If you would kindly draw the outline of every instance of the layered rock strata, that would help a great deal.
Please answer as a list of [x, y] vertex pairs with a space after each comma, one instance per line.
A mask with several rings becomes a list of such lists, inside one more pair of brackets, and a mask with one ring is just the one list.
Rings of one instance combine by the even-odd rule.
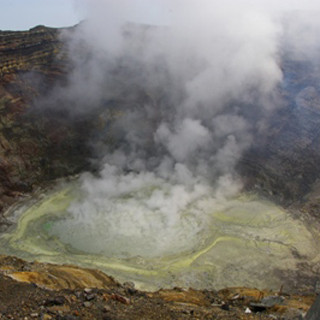
[[39, 26], [27, 31], [15, 32], [5, 31], [0, 33], [0, 182], [0, 211], [16, 201], [15, 197], [25, 192], [29, 192], [42, 183], [63, 176], [76, 173], [85, 165], [85, 143], [82, 136], [87, 133], [84, 121], [69, 121], [65, 114], [56, 113], [51, 110], [41, 110], [32, 108], [32, 102], [45, 93], [59, 81], [63, 81], [68, 68], [65, 51], [59, 37], [60, 30]]

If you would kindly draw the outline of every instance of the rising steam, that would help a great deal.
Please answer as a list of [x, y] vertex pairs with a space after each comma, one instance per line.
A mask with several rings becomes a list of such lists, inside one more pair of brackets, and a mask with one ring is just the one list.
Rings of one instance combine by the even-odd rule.
[[[219, 199], [237, 194], [241, 188], [241, 179], [236, 175], [235, 167], [242, 154], [251, 144], [256, 133], [268, 130], [268, 118], [273, 111], [281, 106], [279, 95], [282, 80], [281, 61], [289, 56], [302, 59], [312, 58], [316, 48], [314, 39], [319, 30], [319, 24], [310, 10], [319, 10], [317, 1], [281, 1], [243, 1], [183, 0], [166, 1], [92, 0], [83, 2], [88, 11], [88, 19], [74, 30], [63, 33], [73, 64], [73, 70], [69, 77], [67, 86], [56, 88], [50, 100], [51, 104], [72, 108], [72, 112], [81, 113], [97, 112], [102, 121], [100, 134], [93, 143], [96, 152], [100, 157], [100, 178], [87, 174], [82, 177], [84, 197], [71, 206], [72, 219], [88, 227], [89, 222], [114, 224], [117, 234], [131, 238], [140, 236], [137, 246], [144, 238], [147, 232], [159, 235], [163, 242], [156, 245], [165, 251], [175, 238], [164, 234], [179, 233], [178, 227], [183, 221], [183, 212], [196, 201], [207, 196]], [[191, 215], [192, 233], [189, 225], [185, 231], [190, 234], [195, 234], [203, 229]], [[125, 207], [117, 202], [124, 197], [130, 198]], [[150, 217], [151, 212], [158, 214], [156, 219]], [[114, 240], [118, 237], [109, 230]], [[196, 213], [201, 214], [200, 208]]]

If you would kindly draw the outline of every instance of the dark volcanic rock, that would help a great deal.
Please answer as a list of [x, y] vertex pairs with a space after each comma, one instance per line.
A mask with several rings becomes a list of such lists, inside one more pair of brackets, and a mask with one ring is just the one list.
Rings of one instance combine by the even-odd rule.
[[305, 318], [305, 320], [316, 320], [320, 318], [320, 296], [318, 296], [318, 297], [314, 303], [311, 307], [307, 314]]
[[14, 202], [16, 197], [23, 193], [32, 191], [34, 187], [42, 183], [65, 175], [77, 173], [85, 166], [88, 152], [85, 139], [88, 135], [88, 127], [85, 120], [81, 119], [69, 121], [65, 114], [33, 107], [32, 103], [38, 97], [43, 95], [56, 83], [64, 80], [68, 66], [66, 52], [63, 48], [63, 44], [59, 39], [60, 30], [39, 26], [28, 31], [18, 32], [5, 31], [0, 33], [0, 178], [1, 182], [0, 189], [0, 212], [9, 205]]
[[320, 98], [319, 75], [316, 68], [309, 63], [305, 63], [294, 61], [285, 61], [283, 65], [284, 81], [280, 89], [283, 99], [283, 107], [273, 114], [268, 121], [268, 130], [257, 136], [254, 144], [243, 157], [238, 167], [239, 171], [246, 179], [248, 188], [260, 191], [286, 204], [302, 199], [309, 191], [320, 175], [320, 168], [319, 164], [320, 158]]

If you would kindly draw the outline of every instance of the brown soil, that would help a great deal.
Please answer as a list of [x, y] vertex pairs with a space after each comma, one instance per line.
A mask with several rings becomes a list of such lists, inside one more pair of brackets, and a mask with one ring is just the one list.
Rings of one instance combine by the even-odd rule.
[[[33, 284], [20, 283], [5, 276], [0, 275], [0, 319], [99, 319], [196, 319], [269, 319], [272, 313], [275, 319], [295, 319], [289, 317], [300, 315], [299, 309], [293, 309], [282, 315], [280, 306], [276, 309], [261, 313], [245, 314], [246, 305], [245, 300], [233, 301], [226, 299], [224, 307], [220, 306], [223, 295], [212, 292], [205, 292], [207, 301], [213, 301], [212, 306], [205, 305], [199, 300], [180, 302], [184, 296], [188, 296], [188, 291], [171, 291], [171, 298], [166, 300], [170, 295], [148, 294], [121, 287], [108, 290], [102, 290], [94, 289], [88, 293], [84, 290], [66, 290], [52, 291], [40, 288]], [[312, 298], [307, 297], [308, 303], [312, 303]], [[200, 296], [205, 294], [198, 292]], [[214, 302], [218, 302], [216, 307]]]
[[[315, 299], [315, 295], [290, 295], [280, 292], [261, 291], [256, 289], [238, 288], [232, 288], [219, 291], [199, 291], [191, 289], [186, 290], [177, 288], [170, 290], [161, 290], [154, 293], [142, 292], [135, 290], [133, 284], [129, 283], [121, 285], [111, 278], [98, 271], [78, 268], [73, 266], [58, 266], [33, 262], [29, 263], [13, 257], [0, 257], [0, 319], [105, 319], [123, 320], [132, 319], [260, 319], [299, 319], [299, 316], [307, 311]], [[281, 300], [269, 306], [263, 305], [263, 298], [269, 298]], [[253, 313], [245, 312], [248, 307]], [[20, 283], [13, 279], [20, 279]]]

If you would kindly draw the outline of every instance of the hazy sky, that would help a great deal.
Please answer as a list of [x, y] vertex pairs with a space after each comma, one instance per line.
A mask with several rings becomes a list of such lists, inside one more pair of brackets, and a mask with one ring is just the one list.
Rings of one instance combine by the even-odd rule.
[[[85, 13], [84, 5], [87, 4], [90, 8], [95, 7], [102, 3], [112, 3], [112, 0], [16, 0], [0, 0], [0, 30], [26, 30], [37, 25], [42, 24], [54, 27], [58, 27], [74, 25], [85, 17]], [[131, 1], [123, 0], [119, 0], [120, 6], [125, 2], [126, 14], [129, 19], [147, 23], [167, 24], [171, 17], [172, 9], [180, 6], [184, 7], [186, 3], [194, 1], [186, 0], [137, 0]], [[231, 3], [231, 8], [236, 3], [250, 4], [255, 6], [258, 4], [262, 6], [263, 10], [272, 10], [272, 7], [275, 11], [302, 9], [319, 10], [319, 4], [318, 0], [283, 0], [280, 2], [276, 0], [224, 0], [222, 1], [212, 1], [213, 6], [220, 4], [224, 6]], [[201, 0], [198, 5], [201, 6]]]
[[[100, 2], [104, 2], [106, 0], [93, 0], [89, 2], [84, 0], [0, 0], [0, 30], [26, 30], [40, 24], [54, 27], [58, 27], [74, 25], [85, 17], [84, 3], [96, 5]], [[165, 18], [170, 11], [170, 6], [166, 5], [168, 0], [152, 0], [152, 3], [148, 0], [135, 0], [135, 5], [128, 8], [130, 12], [129, 16], [133, 20], [149, 23], [166, 23]]]
[[37, 25], [42, 24], [55, 27], [73, 25], [81, 20], [81, 15], [80, 10], [76, 10], [75, 4], [75, 0], [0, 0], [0, 30], [26, 30]]

